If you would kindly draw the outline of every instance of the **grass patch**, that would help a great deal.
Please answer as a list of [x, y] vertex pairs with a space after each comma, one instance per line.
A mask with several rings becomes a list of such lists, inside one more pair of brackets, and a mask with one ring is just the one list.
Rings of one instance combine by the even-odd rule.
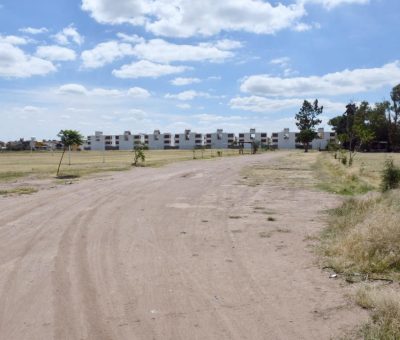
[[7, 172], [0, 172], [0, 181], [11, 181], [25, 176], [25, 173], [21, 172], [9, 171], [5, 171]]
[[370, 321], [362, 327], [362, 334], [364, 339], [371, 340], [381, 339], [383, 340], [400, 339], [400, 294], [392, 289], [381, 289], [365, 287], [361, 287], [356, 293], [355, 298], [356, 303], [363, 308], [371, 310], [371, 321]]
[[4, 190], [0, 190], [0, 195], [12, 195], [10, 194], [24, 195], [36, 193], [38, 191], [36, 188], [28, 187], [21, 187], [12, 189]]
[[323, 232], [321, 249], [326, 262], [338, 272], [350, 274], [356, 272], [364, 274], [383, 274], [400, 278], [400, 209], [400, 190], [394, 190], [383, 195], [375, 194], [369, 194], [362, 197], [348, 199], [338, 208], [331, 211], [329, 218], [329, 227]]
[[376, 188], [363, 179], [356, 168], [350, 168], [346, 167], [330, 157], [330, 155], [324, 153], [319, 155], [314, 166], [313, 167], [316, 172], [319, 181], [316, 186], [321, 190], [341, 195], [349, 195], [347, 196], [363, 194]]
[[241, 216], [229, 216], [230, 219], [240, 219], [243, 217]]
[[268, 221], [276, 221], [276, 219], [275, 218], [270, 216], [270, 217], [267, 218]]

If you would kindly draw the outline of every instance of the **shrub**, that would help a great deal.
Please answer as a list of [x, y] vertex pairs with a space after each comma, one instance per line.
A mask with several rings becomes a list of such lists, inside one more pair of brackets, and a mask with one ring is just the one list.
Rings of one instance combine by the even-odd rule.
[[393, 160], [394, 159], [387, 159], [385, 163], [384, 169], [382, 172], [382, 180], [381, 187], [382, 191], [387, 191], [393, 189], [398, 188], [400, 183], [400, 169], [395, 166]]

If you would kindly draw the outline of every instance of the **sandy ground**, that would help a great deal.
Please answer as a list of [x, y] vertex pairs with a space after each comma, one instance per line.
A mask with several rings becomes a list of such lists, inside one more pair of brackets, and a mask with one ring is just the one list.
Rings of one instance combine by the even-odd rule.
[[283, 153], [227, 158], [210, 161], [192, 161], [173, 164], [160, 169], [144, 168], [87, 180], [76, 184], [54, 187], [29, 196], [0, 197], [0, 340], [41, 339], [325, 339], [336, 338], [359, 323], [364, 316], [344, 295], [345, 290], [339, 280], [331, 280], [328, 273], [321, 271], [316, 264], [308, 236], [323, 229], [322, 211], [337, 204], [336, 198], [327, 194], [271, 181], [255, 186], [244, 185], [239, 171], [246, 165], [278, 162]]

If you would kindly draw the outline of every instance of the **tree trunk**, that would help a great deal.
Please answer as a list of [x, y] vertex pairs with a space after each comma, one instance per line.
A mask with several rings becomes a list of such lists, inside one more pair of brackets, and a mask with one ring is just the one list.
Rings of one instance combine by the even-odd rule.
[[304, 146], [305, 148], [305, 153], [307, 153], [309, 149], [309, 144], [307, 141]]
[[62, 155], [58, 166], [57, 174], [56, 176], [58, 177], [60, 169], [61, 164], [66, 150], [65, 147], [64, 147]]

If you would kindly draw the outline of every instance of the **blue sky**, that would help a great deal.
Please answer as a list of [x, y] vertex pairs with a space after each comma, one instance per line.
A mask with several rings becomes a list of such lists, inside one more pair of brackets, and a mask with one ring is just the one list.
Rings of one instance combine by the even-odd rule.
[[187, 128], [201, 132], [212, 131], [218, 128], [233, 132], [246, 131], [250, 128], [270, 132], [295, 127], [293, 118], [304, 100], [318, 98], [324, 107], [323, 127], [329, 118], [342, 113], [347, 102], [367, 100], [372, 103], [389, 98], [390, 89], [400, 82], [400, 46], [398, 42], [398, 16], [400, 12], [400, 2], [396, 0], [288, 0], [279, 2], [262, 0], [229, 0], [218, 2], [210, 0], [43, 0], [29, 1], [0, 0], [0, 141], [23, 137], [54, 138], [60, 129], [74, 128], [87, 135], [98, 129], [111, 134], [130, 130], [134, 132], [152, 132], [155, 128], [167, 132], [177, 132]]

